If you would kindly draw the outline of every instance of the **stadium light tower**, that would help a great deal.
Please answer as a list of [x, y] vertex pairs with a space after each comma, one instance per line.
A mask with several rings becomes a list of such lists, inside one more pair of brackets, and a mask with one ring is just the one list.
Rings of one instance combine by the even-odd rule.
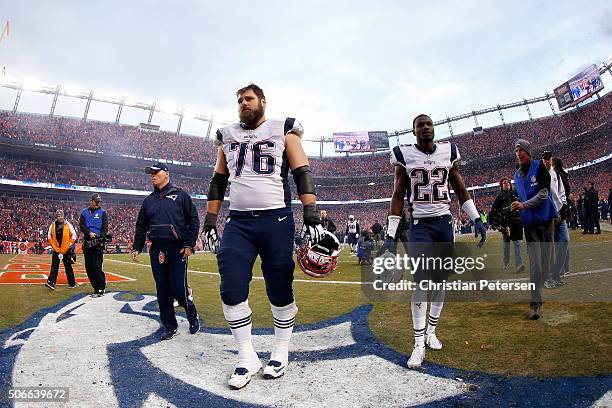
[[150, 124], [151, 124], [154, 112], [155, 112], [156, 103], [154, 102], [153, 102], [150, 107], [150, 110], [148, 119], [147, 123]]
[[472, 111], [472, 115], [476, 125], [476, 127], [479, 127], [479, 124], [477, 119], [477, 115], [475, 111], [473, 109]]
[[124, 96], [123, 95], [119, 104], [115, 122], [115, 124], [119, 124], [120, 119], [123, 107], [125, 103], [126, 97]]
[[90, 90], [87, 100], [83, 118], [83, 121], [86, 121], [91, 103], [94, 94], [94, 90]]
[[530, 121], [531, 120], [533, 119], [531, 114], [529, 106], [529, 102], [525, 99], [524, 100], [523, 99], [524, 103], [524, 104], [526, 108]]
[[505, 125], [505, 122], [502, 111], [501, 107], [498, 103], [497, 108], [497, 109], [499, 113], [501, 120], [502, 124]]
[[17, 110], [20, 100], [23, 90], [23, 81], [17, 90], [17, 93], [12, 113], [15, 114]]
[[58, 84], [55, 91], [52, 103], [50, 112], [50, 116], [53, 116], [56, 106], [60, 90], [61, 90], [61, 84]]
[[181, 108], [179, 118], [177, 126], [176, 135], [177, 137], [180, 136], [180, 131], [182, 124], [183, 119], [185, 111], [185, 108]]
[[546, 92], [546, 97], [550, 107], [553, 114], [554, 115], [556, 116], [557, 114], [551, 101], [552, 97], [552, 95], [550, 95], [547, 93]]

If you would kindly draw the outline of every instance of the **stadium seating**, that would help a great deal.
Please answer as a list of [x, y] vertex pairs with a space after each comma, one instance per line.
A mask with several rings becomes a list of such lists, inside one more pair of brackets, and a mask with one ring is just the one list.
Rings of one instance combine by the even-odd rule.
[[[213, 143], [198, 137], [177, 135], [172, 132], [150, 132], [131, 126], [42, 115], [0, 111], [0, 143], [10, 146], [26, 146], [30, 149], [61, 149], [62, 155], [47, 156], [44, 160], [22, 155], [16, 150], [0, 154], [0, 178], [15, 180], [150, 191], [150, 179], [141, 171], [145, 162], [119, 164], [86, 164], [73, 158], [84, 151], [149, 158], [159, 158], [190, 162], [192, 166], [172, 166], [172, 182], [193, 194], [206, 194], [216, 150]], [[585, 163], [612, 153], [612, 96], [608, 94], [598, 100], [564, 114], [486, 129], [479, 136], [471, 132], [453, 137], [452, 141], [458, 145], [464, 161], [462, 173], [468, 187], [497, 182], [501, 176], [511, 176], [515, 169], [513, 142], [521, 136], [533, 142], [536, 157], [544, 150], [550, 150], [564, 161], [566, 168]], [[389, 163], [389, 152], [384, 153], [309, 159], [315, 178], [319, 201], [341, 201], [389, 198], [392, 188], [393, 170]], [[85, 203], [77, 201], [69, 194], [54, 200], [27, 197], [0, 187], [0, 239], [40, 241], [44, 239], [56, 208], [63, 208], [69, 220], [78, 223], [78, 216]], [[321, 205], [337, 223], [339, 231], [343, 231], [348, 215], [355, 215], [363, 227], [368, 228], [377, 220], [384, 224], [389, 203], [384, 202], [372, 204]], [[105, 205], [112, 220], [111, 229], [117, 240], [127, 243], [132, 237], [140, 198], [120, 201], [106, 200]], [[612, 185], [612, 160], [570, 172], [570, 181], [575, 192], [592, 181], [602, 196]], [[489, 208], [498, 190], [494, 187], [488, 190], [477, 190], [475, 195], [478, 208]], [[300, 207], [294, 206], [297, 228], [301, 222]], [[198, 201], [199, 212], [204, 216], [204, 201]], [[454, 203], [452, 209], [456, 216], [462, 216]], [[203, 170], [198, 176], [194, 172], [195, 167]], [[297, 200], [297, 192], [293, 190], [293, 198]]]

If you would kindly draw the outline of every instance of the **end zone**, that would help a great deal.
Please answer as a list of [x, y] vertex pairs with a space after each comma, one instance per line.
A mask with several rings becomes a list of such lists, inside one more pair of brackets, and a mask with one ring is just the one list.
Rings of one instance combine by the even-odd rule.
[[[0, 273], [0, 284], [38, 284], [43, 285], [48, 279], [51, 267], [50, 256], [46, 255], [17, 255], [8, 262]], [[84, 267], [81, 263], [77, 262], [73, 267], [76, 283], [89, 283], [89, 281]], [[120, 282], [134, 281], [136, 279], [105, 271], [107, 282], [111, 282], [115, 283]], [[60, 262], [60, 270], [57, 280], [57, 284], [62, 285], [67, 285], [67, 279], [62, 265]]]

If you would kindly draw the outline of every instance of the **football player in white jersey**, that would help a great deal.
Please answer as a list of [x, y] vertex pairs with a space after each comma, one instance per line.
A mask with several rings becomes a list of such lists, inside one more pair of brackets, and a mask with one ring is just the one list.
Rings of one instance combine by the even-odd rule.
[[357, 243], [359, 237], [360, 231], [359, 223], [355, 219], [353, 215], [349, 215], [349, 219], [347, 223], [345, 234], [347, 238], [347, 242], [349, 245], [351, 250], [351, 254], [356, 253]]
[[[480, 248], [486, 239], [486, 230], [472, 199], [467, 191], [459, 170], [460, 156], [456, 146], [448, 142], [434, 142], [434, 128], [432, 120], [428, 115], [420, 114], [413, 120], [413, 132], [416, 137], [417, 144], [397, 146], [392, 149], [391, 162], [395, 169], [395, 179], [388, 223], [386, 246], [392, 249], [396, 235], [404, 205], [404, 197], [407, 197], [412, 208], [412, 216], [408, 246], [410, 254], [414, 249], [416, 257], [423, 252], [433, 256], [444, 256], [453, 247], [454, 235], [450, 205], [449, 181], [463, 209], [474, 223], [476, 236], [481, 235]], [[444, 298], [444, 290], [432, 291], [426, 330], [427, 300], [427, 291], [414, 290], [411, 305], [413, 322], [415, 345], [407, 364], [410, 368], [420, 367], [425, 355], [425, 345], [436, 351], [442, 348], [442, 343], [436, 338], [435, 329], [442, 309]], [[447, 278], [445, 271], [436, 270], [430, 271], [419, 268], [414, 275], [415, 281], [429, 280], [439, 282]]]
[[[251, 343], [251, 310], [248, 303], [249, 284], [252, 279], [252, 270], [256, 257], [260, 255], [265, 284], [273, 315], [275, 338], [270, 360], [264, 370], [264, 378], [271, 379], [281, 377], [287, 368], [289, 342], [298, 309], [294, 300], [292, 287], [294, 266], [293, 255], [294, 225], [287, 172], [291, 169], [303, 207], [304, 217], [303, 237], [307, 234], [314, 245], [324, 234], [316, 206], [316, 197], [308, 160], [299, 141], [304, 132], [301, 124], [294, 118], [279, 120], [265, 118], [266, 99], [262, 89], [251, 83], [236, 92], [240, 122], [217, 130], [218, 153], [213, 176], [210, 183], [204, 229], [204, 240], [211, 249], [218, 247], [217, 258], [221, 282], [220, 287], [223, 311], [238, 347], [238, 362], [228, 382], [232, 389], [241, 389], [263, 367]], [[217, 216], [221, 208], [228, 182], [231, 184], [229, 213], [224, 228], [224, 232], [219, 245], [216, 227]]]

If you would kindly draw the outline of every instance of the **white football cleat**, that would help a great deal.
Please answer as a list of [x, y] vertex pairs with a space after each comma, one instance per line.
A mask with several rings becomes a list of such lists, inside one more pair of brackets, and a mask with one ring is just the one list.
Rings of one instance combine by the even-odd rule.
[[231, 389], [237, 390], [243, 388], [248, 385], [251, 380], [252, 376], [257, 374], [261, 370], [262, 366], [258, 359], [257, 363], [260, 364], [254, 369], [250, 370], [244, 367], [236, 367], [234, 372], [229, 379], [228, 384]]
[[279, 361], [274, 360], [270, 360], [264, 369], [263, 374], [264, 379], [275, 379], [283, 376], [285, 372], [287, 367], [287, 363], [283, 363]]
[[407, 362], [408, 369], [409, 368], [416, 368], [420, 367], [424, 359], [425, 355], [425, 346], [416, 346], [416, 344], [411, 355]]
[[441, 350], [442, 348], [442, 344], [440, 340], [436, 337], [435, 333], [431, 333], [431, 334], [426, 335], [425, 343], [430, 349], [435, 350]]

